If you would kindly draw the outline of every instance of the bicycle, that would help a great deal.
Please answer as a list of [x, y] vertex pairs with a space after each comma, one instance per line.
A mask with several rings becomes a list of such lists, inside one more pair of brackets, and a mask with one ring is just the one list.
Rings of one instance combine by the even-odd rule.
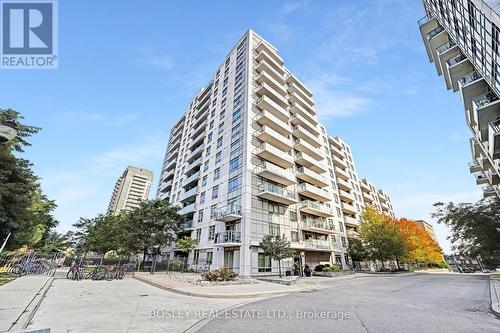
[[68, 280], [69, 279], [78, 281], [83, 279], [83, 266], [80, 260], [80, 264], [75, 261], [73, 261], [68, 272], [66, 276]]

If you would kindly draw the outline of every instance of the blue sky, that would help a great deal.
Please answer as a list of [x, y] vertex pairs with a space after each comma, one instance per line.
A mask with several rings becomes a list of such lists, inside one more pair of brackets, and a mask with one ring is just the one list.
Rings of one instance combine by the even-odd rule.
[[[359, 173], [390, 193], [397, 215], [431, 221], [432, 204], [437, 201], [470, 201], [479, 199], [481, 195], [466, 165], [471, 160], [468, 142], [470, 135], [466, 127], [460, 96], [447, 91], [442, 77], [437, 76], [434, 65], [428, 62], [416, 21], [424, 15], [420, 1], [379, 0], [353, 1], [253, 1], [252, 5], [236, 1], [119, 1], [93, 1], [74, 0], [59, 2], [59, 69], [43, 71], [0, 71], [0, 107], [9, 107], [24, 113], [27, 122], [41, 126], [44, 130], [32, 139], [33, 146], [24, 155], [33, 162], [36, 173], [41, 176], [44, 191], [59, 204], [55, 215], [61, 222], [59, 229], [65, 231], [81, 216], [90, 217], [105, 211], [116, 179], [129, 163], [154, 170], [156, 184], [171, 124], [185, 111], [188, 100], [205, 84], [231, 47], [249, 27], [276, 46], [288, 67], [314, 91], [318, 114], [332, 134], [339, 135], [351, 145]], [[444, 227], [434, 224], [444, 250], [449, 248]]]

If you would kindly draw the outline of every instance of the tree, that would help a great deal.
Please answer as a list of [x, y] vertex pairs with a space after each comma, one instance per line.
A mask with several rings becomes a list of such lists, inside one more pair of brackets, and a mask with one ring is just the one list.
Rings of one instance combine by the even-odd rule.
[[293, 257], [294, 251], [290, 247], [290, 242], [284, 237], [270, 235], [266, 235], [260, 243], [260, 247], [263, 249], [264, 253], [270, 256], [274, 260], [278, 261], [279, 271], [279, 276], [282, 277], [281, 266], [281, 260]]
[[354, 263], [363, 261], [367, 259], [367, 253], [361, 239], [357, 237], [348, 237], [348, 246], [347, 251], [353, 262]]
[[363, 219], [360, 225], [359, 232], [367, 253], [367, 258], [371, 260], [380, 260], [382, 264], [382, 268], [385, 269], [385, 266], [384, 262], [388, 260], [394, 260], [398, 261], [404, 254], [404, 241], [394, 222], [389, 216], [381, 214], [370, 208], [364, 210]]
[[461, 253], [473, 256], [480, 256], [485, 262], [500, 258], [500, 200], [486, 200], [484, 199], [476, 203], [463, 203], [455, 204], [451, 202], [446, 204], [440, 202], [435, 204], [436, 210], [432, 215], [439, 223], [444, 224], [450, 229], [451, 233], [450, 239], [452, 244], [452, 250]]
[[190, 237], [185, 237], [178, 239], [176, 242], [176, 249], [187, 254], [195, 248], [198, 244], [199, 243], [197, 239], [194, 239]]
[[70, 247], [71, 243], [71, 233], [62, 234], [55, 231], [49, 231], [46, 238], [45, 238], [44, 242], [39, 249], [41, 251], [45, 253], [62, 252], [66, 251]]
[[119, 234], [120, 228], [119, 221], [119, 217], [112, 215], [100, 215], [94, 219], [94, 223], [91, 228], [88, 237], [89, 249], [96, 252], [101, 253], [101, 259], [100, 264], [102, 265], [103, 260], [106, 253], [113, 250], [117, 250], [119, 247]]
[[182, 222], [184, 222], [184, 217], [178, 214], [178, 208], [170, 205], [166, 200], [155, 199], [154, 200], [141, 201], [137, 208], [122, 215], [123, 219], [121, 225], [124, 230], [120, 231], [124, 233], [122, 245], [132, 253], [143, 252], [143, 264], [147, 253], [155, 247], [159, 248], [173, 244], [176, 239], [176, 233], [179, 229]]
[[38, 179], [32, 171], [32, 165], [28, 160], [15, 156], [13, 152], [22, 153], [25, 147], [32, 146], [27, 139], [41, 129], [39, 127], [22, 124], [23, 118], [18, 112], [11, 109], [0, 109], [0, 122], [7, 121], [14, 121], [17, 125], [18, 135], [12, 141], [0, 145], [0, 240], [3, 241], [9, 233], [13, 233], [8, 244], [8, 248], [14, 248], [26, 245], [30, 247], [35, 247], [47, 237], [48, 233], [57, 223], [51, 214], [56, 207], [55, 203], [49, 200], [42, 192]]

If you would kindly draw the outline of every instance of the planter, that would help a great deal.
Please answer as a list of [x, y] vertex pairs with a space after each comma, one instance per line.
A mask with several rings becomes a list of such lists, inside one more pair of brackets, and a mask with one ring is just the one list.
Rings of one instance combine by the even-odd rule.
[[343, 271], [339, 272], [313, 272], [313, 276], [333, 277], [348, 275], [354, 274], [354, 271]]

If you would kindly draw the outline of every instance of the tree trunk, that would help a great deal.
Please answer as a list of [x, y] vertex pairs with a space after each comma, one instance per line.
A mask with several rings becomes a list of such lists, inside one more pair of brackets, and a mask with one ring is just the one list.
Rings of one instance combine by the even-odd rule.
[[279, 277], [281, 278], [282, 277], [281, 270], [281, 260], [278, 260], [279, 272]]
[[384, 260], [381, 260], [382, 266], [382, 270], [386, 271], [385, 270], [385, 267]]
[[399, 272], [400, 268], [399, 261], [400, 260], [396, 259], [397, 269]]
[[105, 256], [105, 252], [104, 254], [103, 252], [100, 260], [100, 266], [102, 266], [104, 257]]
[[144, 270], [144, 266], [147, 250], [146, 246], [143, 251], [143, 257], [142, 261], [140, 265], [140, 269], [141, 267], [142, 265], [142, 270]]

